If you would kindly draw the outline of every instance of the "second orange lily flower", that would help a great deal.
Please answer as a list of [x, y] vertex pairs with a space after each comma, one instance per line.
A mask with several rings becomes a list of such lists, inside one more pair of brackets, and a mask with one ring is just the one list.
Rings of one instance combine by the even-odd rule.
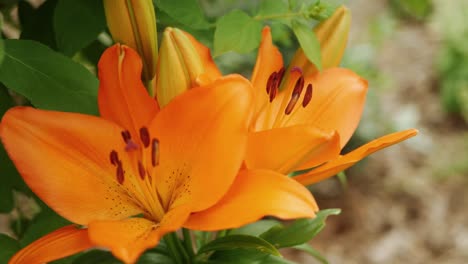
[[[245, 163], [248, 168], [273, 170], [285, 174], [300, 170], [314, 168], [309, 172], [293, 178], [305, 185], [312, 184], [337, 174], [374, 152], [412, 137], [419, 133], [415, 128], [387, 135], [372, 141], [345, 155], [339, 154], [356, 130], [364, 108], [368, 85], [367, 81], [348, 69], [337, 68], [345, 49], [350, 20], [349, 10], [342, 6], [331, 17], [316, 28], [316, 33], [320, 41], [324, 70], [320, 73], [305, 57], [300, 48], [288, 69], [284, 67], [281, 53], [273, 43], [269, 27], [263, 29], [261, 42], [255, 67], [251, 79], [254, 97], [254, 111], [249, 133]], [[216, 69], [206, 47], [191, 38], [192, 45], [196, 46], [204, 65], [209, 65], [209, 69]], [[211, 80], [219, 77], [219, 71], [209, 70]]]

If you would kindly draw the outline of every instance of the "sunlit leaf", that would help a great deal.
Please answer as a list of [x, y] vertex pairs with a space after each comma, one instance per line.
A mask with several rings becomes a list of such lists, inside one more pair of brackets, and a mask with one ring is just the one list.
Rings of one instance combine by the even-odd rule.
[[261, 36], [262, 24], [261, 22], [256, 20], [248, 15], [244, 12], [239, 10], [235, 10], [217, 20], [217, 25], [214, 36], [214, 44], [215, 56], [225, 53], [225, 52], [232, 51], [240, 53], [246, 53], [253, 50], [259, 45]]
[[261, 0], [260, 3], [259, 10], [257, 15], [260, 16], [272, 16], [287, 13], [289, 10], [288, 2], [285, 0]]
[[321, 70], [322, 67], [321, 62], [320, 45], [319, 41], [314, 33], [310, 27], [301, 22], [297, 20], [293, 20], [291, 24], [292, 24], [292, 28], [297, 38], [302, 49], [303, 49], [306, 56], [317, 68], [317, 69]]
[[189, 27], [193, 29], [208, 29], [211, 25], [207, 21], [203, 12], [203, 11], [197, 1], [189, 0], [176, 0], [178, 1], [170, 0], [154, 0], [155, 5], [162, 10], [173, 19], [180, 23]]

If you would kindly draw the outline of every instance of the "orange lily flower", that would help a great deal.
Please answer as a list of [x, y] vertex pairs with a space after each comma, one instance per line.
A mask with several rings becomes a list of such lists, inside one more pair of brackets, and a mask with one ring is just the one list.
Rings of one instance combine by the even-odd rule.
[[[300, 170], [315, 168], [309, 172], [293, 178], [305, 185], [312, 184], [332, 176], [350, 167], [367, 156], [383, 148], [393, 145], [416, 135], [419, 131], [411, 129], [387, 135], [372, 141], [345, 155], [339, 154], [357, 128], [364, 108], [368, 85], [366, 81], [350, 70], [337, 67], [343, 53], [347, 38], [350, 15], [346, 8], [340, 7], [330, 19], [338, 22], [339, 32], [334, 32], [334, 24], [327, 20], [316, 29], [323, 50], [328, 56], [323, 57], [324, 70], [318, 73], [313, 66], [303, 58], [299, 50], [288, 73], [283, 66], [283, 59], [279, 50], [272, 42], [270, 27], [265, 27], [262, 32], [262, 38], [255, 67], [252, 74], [251, 82], [253, 86], [254, 108], [253, 118], [251, 123], [245, 162], [247, 168], [272, 170], [285, 174]], [[216, 80], [220, 75], [207, 48], [186, 33], [197, 50], [204, 66], [210, 70], [205, 73], [204, 80]], [[331, 54], [334, 49], [338, 54]], [[305, 67], [305, 71], [297, 65]]]
[[329, 68], [322, 71], [304, 75], [301, 68], [295, 67], [286, 72], [284, 68], [281, 54], [272, 42], [270, 30], [267, 26], [262, 33], [262, 40], [251, 81], [254, 88], [255, 111], [249, 138], [246, 162], [247, 168], [267, 168], [286, 174], [299, 170], [315, 168], [309, 172], [293, 178], [305, 185], [312, 184], [331, 176], [351, 166], [363, 158], [380, 149], [394, 144], [416, 135], [418, 130], [412, 129], [391, 134], [375, 140], [343, 156], [339, 154], [351, 137], [358, 125], [363, 111], [367, 89], [367, 81], [351, 71], [343, 68]]
[[115, 45], [104, 53], [98, 66], [100, 82], [98, 100], [101, 117], [72, 113], [39, 110], [28, 107], [16, 107], [6, 112], [0, 125], [0, 136], [10, 156], [27, 184], [44, 202], [62, 216], [76, 224], [59, 229], [39, 239], [20, 251], [10, 260], [10, 264], [32, 264], [48, 262], [95, 246], [109, 248], [115, 256], [127, 263], [134, 263], [143, 251], [156, 245], [163, 235], [183, 227], [205, 230], [214, 230], [238, 227], [267, 215], [288, 219], [314, 216], [317, 208], [312, 196], [302, 185], [276, 172], [261, 170], [240, 170], [244, 157], [252, 108], [251, 84], [238, 74], [224, 77], [200, 89], [192, 89], [174, 98], [167, 106], [159, 110], [156, 101], [149, 96], [141, 81], [142, 63], [136, 52], [127, 47]]

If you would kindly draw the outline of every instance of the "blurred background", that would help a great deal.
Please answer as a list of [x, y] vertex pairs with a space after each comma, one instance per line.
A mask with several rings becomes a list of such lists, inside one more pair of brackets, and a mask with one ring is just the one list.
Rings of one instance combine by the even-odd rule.
[[[344, 2], [352, 12], [351, 35], [342, 65], [351, 69], [368, 79], [370, 85], [365, 111], [357, 132], [346, 148], [348, 151], [384, 134], [413, 127], [420, 130], [420, 134], [416, 137], [377, 153], [347, 171], [347, 183], [340, 182], [336, 177], [313, 186], [312, 190], [321, 208], [342, 208], [342, 215], [328, 218], [326, 228], [310, 243], [332, 263], [358, 264], [371, 263], [444, 263], [457, 264], [468, 263], [468, 135], [468, 22], [468, 0], [349, 0]], [[228, 54], [216, 58], [219, 65], [224, 67], [225, 72], [243, 71], [248, 75], [255, 60], [255, 53], [247, 55]], [[200, 1], [207, 14], [216, 16], [217, 12], [225, 12], [234, 6], [250, 10], [259, 3], [247, 1]], [[288, 60], [298, 45], [288, 32], [273, 27], [274, 40]], [[302, 263], [318, 263], [314, 259], [299, 252], [288, 252], [290, 258]]]
[[[351, 35], [342, 65], [351, 69], [368, 79], [370, 85], [365, 112], [357, 132], [345, 150], [349, 151], [373, 139], [388, 133], [409, 128], [417, 128], [421, 133], [416, 137], [373, 155], [346, 172], [346, 181], [333, 178], [313, 186], [312, 190], [321, 208], [342, 208], [342, 214], [328, 218], [327, 227], [310, 243], [332, 263], [354, 264], [379, 263], [468, 263], [468, 133], [468, 22], [468, 0], [349, 0], [344, 2], [352, 12]], [[257, 8], [260, 1], [199, 0], [201, 7], [208, 18], [214, 19], [237, 7], [247, 11]], [[248, 77], [255, 61], [256, 52], [246, 54], [228, 53], [214, 58], [224, 72], [242, 72]], [[272, 25], [274, 41], [281, 48], [287, 62], [298, 46], [290, 30], [280, 25]], [[12, 214], [0, 214], [0, 232], [14, 235], [15, 225], [22, 224], [14, 221], [17, 213], [26, 214], [34, 209], [17, 207]], [[288, 257], [301, 263], [317, 263], [314, 259], [295, 251], [287, 251]], [[212, 35], [201, 32], [191, 32], [208, 45], [212, 44]], [[15, 30], [4, 26], [3, 34], [15, 38]], [[16, 205], [29, 204], [24, 196], [16, 196]], [[83, 53], [73, 58], [83, 62]], [[98, 58], [100, 52], [94, 52], [94, 59]], [[39, 4], [44, 1], [30, 1]]]
[[[342, 208], [342, 215], [328, 218], [326, 229], [312, 241], [313, 245], [328, 258], [330, 263], [468, 263], [468, 129], [468, 22], [468, 1], [462, 0], [372, 0], [352, 0], [347, 2], [353, 17], [350, 38], [343, 65], [356, 71], [369, 80], [370, 87], [365, 112], [356, 135], [348, 145], [349, 150], [379, 136], [393, 131], [414, 127], [420, 130], [420, 134], [414, 138], [375, 154], [347, 171], [348, 184], [344, 187], [336, 178], [315, 185], [314, 193], [321, 208]], [[302, 258], [303, 263], [313, 263], [313, 261]]]

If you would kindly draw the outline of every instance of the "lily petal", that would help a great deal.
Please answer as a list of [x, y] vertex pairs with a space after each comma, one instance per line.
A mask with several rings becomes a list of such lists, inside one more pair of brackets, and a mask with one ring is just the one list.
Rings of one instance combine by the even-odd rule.
[[220, 71], [213, 60], [212, 56], [211, 55], [210, 49], [205, 46], [201, 43], [196, 40], [192, 35], [184, 31], [185, 34], [189, 39], [197, 51], [201, 59], [205, 69], [205, 73], [203, 75], [200, 80], [199, 85], [207, 85], [209, 82], [206, 81], [212, 81], [218, 78], [222, 75]]
[[4, 115], [0, 128], [0, 136], [9, 155], [15, 164], [28, 186], [46, 203], [58, 213], [72, 222], [86, 225], [90, 220], [105, 219], [120, 219], [143, 212], [136, 205], [131, 202], [127, 194], [117, 183], [115, 168], [109, 160], [109, 154], [112, 149], [124, 151], [125, 146], [120, 135], [121, 128], [110, 122], [96, 117], [72, 113], [39, 110], [28, 107], [17, 107], [10, 110]]
[[265, 103], [267, 103], [269, 99], [269, 95], [267, 94], [266, 89], [267, 82], [271, 74], [280, 70], [283, 66], [283, 59], [281, 53], [278, 49], [273, 43], [270, 28], [267, 26], [263, 28], [262, 35], [262, 39], [259, 47], [258, 54], [255, 66], [252, 74], [251, 81], [254, 88], [254, 92], [255, 108], [254, 113], [258, 113]]
[[326, 132], [309, 125], [298, 125], [296, 126], [275, 128], [256, 132], [251, 132], [249, 135], [246, 159], [245, 157], [246, 164], [249, 169], [269, 169], [286, 174], [304, 167], [309, 168], [319, 165], [338, 156], [340, 151], [339, 142], [339, 135], [335, 132]]
[[298, 109], [295, 113], [293, 113], [288, 121], [290, 125], [295, 124], [312, 124], [325, 130], [336, 130], [340, 136], [340, 145], [342, 149], [349, 140], [357, 127], [363, 111], [368, 85], [366, 80], [349, 70], [340, 68], [333, 68], [314, 75], [310, 75], [306, 77], [305, 83], [312, 83], [313, 87], [313, 94], [312, 99], [307, 107]]
[[89, 239], [87, 229], [80, 229], [73, 225], [71, 225], [59, 229], [35, 241], [15, 254], [8, 263], [11, 264], [40, 264], [63, 258], [88, 249], [94, 246]]
[[231, 228], [236, 228], [255, 221], [265, 216], [270, 215], [283, 219], [289, 219], [310, 217], [314, 217], [318, 208], [311, 194], [306, 188], [290, 178], [276, 172], [264, 170], [245, 170], [240, 172], [227, 194], [214, 206], [206, 210], [191, 215], [184, 226], [191, 229], [200, 230], [217, 230]]
[[304, 185], [308, 185], [319, 182], [340, 172], [352, 166], [367, 156], [379, 150], [390, 146], [412, 137], [419, 132], [415, 129], [410, 129], [408, 130], [402, 131], [390, 134], [374, 140], [356, 149], [345, 155], [339, 157], [307, 173], [306, 173], [293, 178]]
[[247, 140], [247, 131], [250, 120], [252, 99], [250, 82], [238, 75], [231, 75], [216, 80], [211, 85], [197, 89], [192, 89], [173, 99], [156, 117], [150, 128], [150, 133], [158, 139], [161, 154], [159, 165], [155, 167], [156, 185], [166, 207], [172, 204], [177, 200], [181, 203], [193, 203], [194, 211], [202, 210], [211, 206], [222, 197], [234, 180], [244, 156]]
[[189, 207], [185, 206], [180, 206], [169, 211], [163, 218], [159, 224], [143, 218], [131, 218], [119, 221], [101, 221], [91, 222], [89, 226], [89, 237], [96, 245], [109, 248], [116, 257], [127, 263], [135, 263], [139, 256], [147, 249], [156, 246], [162, 237], [166, 234], [174, 231], [180, 228], [186, 220], [190, 214]]
[[158, 110], [157, 102], [147, 92], [141, 80], [142, 63], [138, 53], [127, 46], [116, 44], [104, 52], [98, 64], [100, 84], [98, 92], [98, 101], [100, 113], [103, 118], [110, 120], [129, 130], [133, 137], [138, 141], [139, 137], [138, 131], [143, 125], [147, 125], [154, 117]]

